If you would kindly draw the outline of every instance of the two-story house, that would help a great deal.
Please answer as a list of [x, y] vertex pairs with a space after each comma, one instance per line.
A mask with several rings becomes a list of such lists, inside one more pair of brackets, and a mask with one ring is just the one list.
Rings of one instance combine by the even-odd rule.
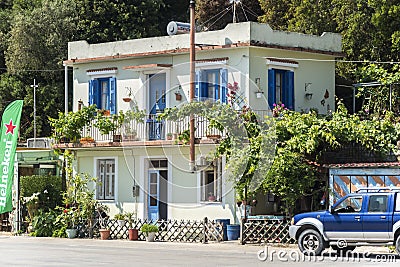
[[[63, 62], [73, 74], [73, 112], [83, 105], [96, 104], [98, 108], [107, 110], [112, 114], [136, 108], [147, 111], [142, 123], [135, 124], [135, 137], [121, 142], [112, 142], [111, 137], [92, 133], [97, 144], [70, 148], [75, 154], [74, 171], [89, 173], [101, 181], [96, 187], [96, 198], [111, 206], [111, 212], [134, 211], [139, 218], [166, 219], [179, 219], [226, 218], [235, 219], [237, 212], [236, 200], [232, 182], [225, 179], [225, 159], [209, 162], [207, 167], [194, 172], [189, 170], [189, 145], [167, 140], [171, 133], [178, 129], [179, 133], [188, 128], [188, 121], [177, 123], [157, 120], [157, 114], [166, 108], [179, 106], [189, 98], [189, 34], [176, 35], [96, 44], [89, 44], [85, 41], [70, 42], [68, 48], [68, 59]], [[230, 24], [224, 30], [196, 33], [196, 97], [199, 102], [207, 99], [228, 103], [227, 92], [229, 84], [238, 86], [237, 105], [250, 107], [261, 114], [268, 114], [275, 103], [283, 103], [287, 108], [298, 111], [306, 111], [312, 108], [324, 113], [334, 109], [335, 81], [335, 58], [341, 56], [341, 35], [329, 32], [319, 36], [272, 30], [268, 25], [251, 22]], [[196, 125], [196, 137], [202, 140], [196, 147], [196, 162], [203, 166], [207, 164], [205, 156], [216, 147], [213, 141], [207, 142], [206, 127]], [[60, 149], [67, 146], [59, 144]]]

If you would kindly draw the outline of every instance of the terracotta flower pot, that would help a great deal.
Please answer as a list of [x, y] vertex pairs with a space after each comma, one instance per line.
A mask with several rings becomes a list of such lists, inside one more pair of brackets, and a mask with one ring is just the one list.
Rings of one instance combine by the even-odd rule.
[[101, 240], [105, 240], [109, 239], [110, 235], [110, 230], [108, 229], [101, 229], [99, 230], [100, 234]]
[[128, 229], [129, 240], [138, 240], [138, 229]]

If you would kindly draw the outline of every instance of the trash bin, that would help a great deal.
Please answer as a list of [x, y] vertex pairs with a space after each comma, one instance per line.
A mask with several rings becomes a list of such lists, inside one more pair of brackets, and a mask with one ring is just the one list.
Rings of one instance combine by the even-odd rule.
[[231, 224], [230, 223], [230, 219], [217, 219], [214, 221], [221, 223], [223, 227], [223, 240], [226, 241], [228, 240], [227, 233], [227, 225]]
[[238, 224], [231, 224], [227, 225], [227, 234], [228, 240], [238, 240], [240, 236], [240, 225]]

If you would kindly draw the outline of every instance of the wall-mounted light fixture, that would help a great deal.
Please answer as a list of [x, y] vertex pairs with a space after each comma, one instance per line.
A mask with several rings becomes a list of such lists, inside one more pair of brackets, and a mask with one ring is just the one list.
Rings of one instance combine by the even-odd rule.
[[307, 93], [306, 92], [305, 97], [307, 100], [311, 100], [313, 95], [313, 93]]

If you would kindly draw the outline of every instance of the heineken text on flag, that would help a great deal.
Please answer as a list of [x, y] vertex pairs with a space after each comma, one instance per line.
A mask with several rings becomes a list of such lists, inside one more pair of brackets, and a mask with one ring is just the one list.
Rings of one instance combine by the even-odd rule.
[[23, 100], [16, 100], [7, 106], [3, 114], [1, 124], [0, 153], [0, 214], [3, 213], [8, 212], [12, 210], [12, 189], [14, 170], [14, 165], [15, 153], [17, 145], [18, 134], [23, 103]]

